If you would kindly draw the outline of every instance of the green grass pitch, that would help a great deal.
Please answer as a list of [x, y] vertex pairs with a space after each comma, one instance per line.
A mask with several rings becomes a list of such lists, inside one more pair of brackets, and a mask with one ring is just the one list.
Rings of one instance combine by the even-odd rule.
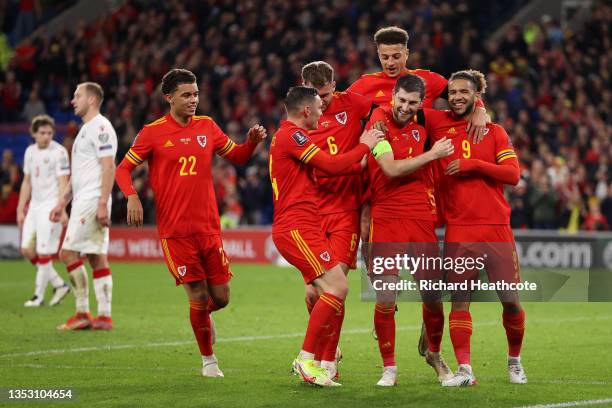
[[[130, 407], [361, 407], [509, 407], [612, 398], [612, 303], [526, 303], [527, 328], [522, 357], [530, 383], [523, 386], [509, 384], [505, 365], [506, 345], [499, 303], [473, 304], [474, 333], [472, 339], [473, 366], [478, 382], [476, 387], [461, 389], [443, 389], [436, 383], [433, 371], [416, 352], [416, 344], [420, 330], [420, 304], [401, 303], [396, 318], [398, 328], [396, 352], [400, 373], [398, 387], [384, 389], [374, 386], [381, 372], [381, 361], [372, 334], [373, 303], [359, 301], [359, 273], [350, 274], [351, 290], [341, 343], [344, 359], [340, 366], [342, 388], [322, 389], [301, 384], [289, 372], [290, 363], [299, 350], [307, 321], [301, 276], [295, 269], [269, 266], [233, 265], [232, 300], [227, 308], [214, 314], [218, 340], [215, 351], [226, 377], [222, 379], [206, 379], [200, 376], [201, 360], [189, 325], [187, 300], [182, 288], [177, 288], [163, 264], [139, 264], [117, 263], [112, 265], [114, 281], [113, 314], [116, 329], [111, 332], [57, 332], [54, 327], [74, 312], [74, 301], [72, 295], [56, 308], [25, 309], [22, 304], [33, 292], [34, 270], [24, 261], [0, 261], [0, 388], [73, 388], [75, 392], [73, 402], [0, 402], [3, 406]], [[446, 327], [442, 350], [452, 367], [456, 366]], [[95, 297], [90, 286], [91, 309], [96, 310]], [[55, 265], [64, 277], [63, 267]]]

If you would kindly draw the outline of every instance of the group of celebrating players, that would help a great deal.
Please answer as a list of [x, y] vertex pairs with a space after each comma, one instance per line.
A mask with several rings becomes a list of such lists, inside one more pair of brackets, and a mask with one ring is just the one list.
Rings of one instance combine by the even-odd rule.
[[[445, 223], [445, 255], [454, 257], [474, 252], [465, 243], [481, 243], [492, 255], [484, 265], [490, 280], [520, 281], [513, 235], [509, 225], [510, 209], [503, 195], [503, 184], [515, 185], [519, 179], [519, 162], [504, 128], [490, 122], [481, 99], [487, 85], [482, 74], [473, 70], [455, 72], [449, 80], [428, 70], [407, 70], [408, 34], [399, 27], [385, 27], [373, 36], [383, 71], [362, 76], [344, 92], [336, 92], [333, 67], [320, 60], [302, 67], [302, 85], [290, 88], [284, 101], [287, 115], [270, 142], [269, 166], [274, 205], [273, 240], [280, 254], [303, 274], [309, 318], [302, 347], [291, 368], [302, 381], [322, 386], [338, 386], [339, 343], [348, 288], [347, 273], [354, 268], [360, 239], [364, 246], [366, 264], [386, 243], [414, 243], [421, 251], [434, 256], [439, 252], [435, 227]], [[127, 225], [143, 225], [143, 209], [131, 179], [131, 172], [147, 160], [149, 167], [149, 183], [155, 195], [157, 227], [166, 264], [177, 284], [184, 286], [189, 302], [189, 318], [203, 361], [202, 376], [224, 377], [213, 351], [214, 329], [210, 314], [228, 305], [232, 273], [223, 247], [211, 172], [213, 152], [237, 165], [246, 163], [259, 143], [267, 137], [266, 130], [257, 124], [248, 130], [246, 143], [236, 145], [209, 116], [195, 116], [199, 95], [196, 78], [189, 70], [173, 69], [162, 78], [161, 90], [170, 106], [169, 114], [143, 127], [115, 172], [113, 161], [117, 139], [111, 125], [99, 112], [103, 96], [98, 85], [86, 82], [78, 87], [72, 104], [85, 123], [73, 145], [71, 182], [66, 183], [67, 155], [59, 155], [58, 183], [65, 185], [50, 212], [52, 220], [59, 221], [68, 202], [73, 197], [72, 210], [60, 257], [65, 262], [77, 300], [77, 312], [60, 329], [111, 328], [110, 309], [112, 282], [106, 256], [108, 248], [108, 209], [113, 176], [127, 199]], [[453, 294], [448, 327], [458, 366], [454, 374], [439, 353], [445, 318], [440, 296], [423, 296], [423, 329], [419, 349], [443, 386], [469, 386], [477, 383], [470, 364], [470, 339], [472, 332], [469, 292]], [[394, 386], [399, 372], [395, 360], [395, 334], [396, 292], [379, 291], [374, 309], [374, 327], [384, 367], [378, 386]], [[512, 383], [528, 382], [520, 360], [525, 314], [515, 293], [500, 297], [503, 307], [502, 318], [508, 341], [508, 372]], [[89, 315], [86, 272], [78, 253], [86, 253], [92, 266], [99, 312], [95, 320]], [[478, 275], [477, 269], [460, 274], [438, 275], [438, 271], [417, 271], [415, 279], [474, 280]], [[38, 257], [46, 259], [54, 250], [37, 247]], [[56, 288], [67, 288], [59, 277], [50, 280]], [[383, 277], [387, 282], [397, 280], [398, 270]], [[31, 247], [24, 228], [24, 248]], [[34, 259], [34, 251], [23, 252]], [[37, 299], [41, 300], [37, 278]]]

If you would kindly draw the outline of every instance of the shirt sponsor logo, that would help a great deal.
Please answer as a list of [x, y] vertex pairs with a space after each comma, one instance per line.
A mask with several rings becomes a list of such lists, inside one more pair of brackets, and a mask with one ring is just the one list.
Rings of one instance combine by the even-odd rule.
[[187, 271], [187, 267], [185, 266], [179, 266], [177, 269], [178, 274], [182, 277], [185, 276], [185, 275]]
[[347, 113], [345, 112], [341, 112], [335, 115], [336, 120], [340, 123], [340, 124], [345, 125], [347, 120]]
[[187, 144], [191, 142], [191, 138], [181, 138], [180, 141], [185, 144]]
[[330, 259], [330, 255], [328, 251], [326, 251], [320, 254], [321, 259], [325, 261], [325, 262], [329, 262], [331, 258]]
[[326, 121], [328, 120], [321, 122], [321, 126], [326, 127], [328, 127], [330, 125], [330, 121]]
[[414, 139], [418, 142], [420, 141], [420, 135], [419, 130], [415, 129], [412, 130], [412, 135]]
[[205, 147], [207, 142], [207, 138], [206, 135], [198, 135], [196, 138], [199, 145], [203, 148]]
[[453, 127], [451, 127], [448, 132], [450, 134], [455, 134], [456, 132], [455, 128]]
[[174, 145], [172, 141], [168, 140], [167, 140], [164, 145], [164, 147], [173, 147]]
[[385, 95], [385, 93], [381, 90], [380, 90], [376, 93], [375, 98], [386, 96]]
[[307, 136], [299, 130], [294, 133], [293, 133], [292, 137], [299, 146], [302, 146], [306, 144], [309, 140]]
[[100, 146], [99, 149], [100, 151], [105, 150], [112, 149], [112, 145], [102, 145], [104, 146]]

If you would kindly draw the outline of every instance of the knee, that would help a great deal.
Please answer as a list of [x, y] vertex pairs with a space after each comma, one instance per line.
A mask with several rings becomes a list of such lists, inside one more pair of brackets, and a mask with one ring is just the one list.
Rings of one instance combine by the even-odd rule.
[[71, 251], [67, 251], [61, 250], [59, 256], [60, 260], [66, 265], [67, 265], [75, 261], [76, 259], [74, 255]]
[[509, 302], [502, 302], [504, 314], [505, 313], [514, 314], [518, 314], [521, 312], [522, 308], [520, 304], [521, 303]]
[[441, 302], [427, 302], [423, 304], [424, 308], [428, 311], [432, 313], [443, 313], [443, 303]]
[[213, 295], [211, 294], [213, 302], [214, 302], [216, 306], [220, 309], [225, 307], [229, 304], [230, 298], [229, 292], [228, 292], [221, 295]]
[[334, 292], [333, 294], [337, 297], [343, 300], [348, 296], [348, 283], [346, 279], [342, 280], [340, 278], [334, 286]]

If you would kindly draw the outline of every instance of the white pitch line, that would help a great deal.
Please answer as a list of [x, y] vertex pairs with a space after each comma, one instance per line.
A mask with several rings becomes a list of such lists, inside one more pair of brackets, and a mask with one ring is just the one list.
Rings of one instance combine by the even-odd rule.
[[556, 408], [577, 407], [584, 406], [605, 404], [612, 403], [612, 398], [608, 398], [606, 399], [590, 400], [586, 400], [566, 402], [559, 403], [543, 404], [533, 405], [518, 407], [516, 408]]
[[[7, 358], [60, 354], [89, 352], [92, 351], [108, 351], [139, 348], [150, 348], [180, 346], [193, 344], [194, 340], [186, 340], [184, 341], [162, 342], [139, 344], [125, 344], [85, 347], [66, 349], [53, 349], [16, 353], [0, 354], [0, 359]], [[217, 343], [258, 341], [304, 337], [304, 332], [296, 333], [256, 336], [242, 336], [217, 339]], [[593, 318], [587, 317], [580, 317], [564, 319], [551, 319], [527, 320], [527, 324], [544, 324], [561, 323], [600, 320], [611, 320], [612, 316], [601, 316]], [[341, 332], [346, 335], [353, 334], [366, 334], [372, 332], [372, 328], [345, 329]], [[421, 325], [396, 327], [396, 331], [417, 331], [421, 330]], [[496, 326], [502, 323], [498, 320], [494, 321], [475, 323], [474, 326], [479, 327]]]

